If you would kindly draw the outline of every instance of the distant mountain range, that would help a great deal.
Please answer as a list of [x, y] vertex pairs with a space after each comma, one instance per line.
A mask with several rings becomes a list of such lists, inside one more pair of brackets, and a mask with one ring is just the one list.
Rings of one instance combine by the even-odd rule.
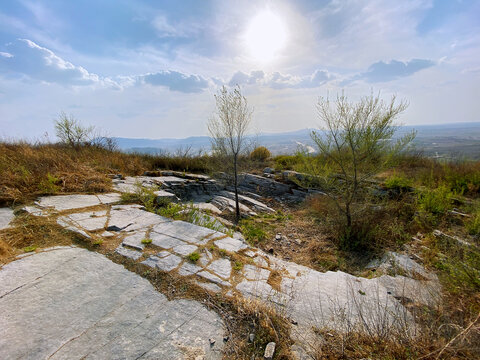
[[[456, 158], [466, 157], [480, 160], [480, 122], [478, 123], [457, 123], [434, 125], [402, 126], [396, 134], [399, 136], [414, 129], [418, 132], [414, 143], [417, 149], [423, 151], [426, 155], [435, 157]], [[184, 153], [188, 150], [190, 154], [195, 154], [201, 151], [209, 152], [211, 145], [209, 136], [197, 136], [180, 139], [167, 138], [163, 139], [115, 138], [122, 151], [154, 154], [169, 153], [169, 154]], [[310, 135], [313, 129], [303, 129], [292, 132], [276, 133], [267, 133], [247, 137], [252, 144], [266, 146], [274, 155], [283, 154], [290, 154], [302, 148], [310, 152], [315, 151], [315, 147]]]

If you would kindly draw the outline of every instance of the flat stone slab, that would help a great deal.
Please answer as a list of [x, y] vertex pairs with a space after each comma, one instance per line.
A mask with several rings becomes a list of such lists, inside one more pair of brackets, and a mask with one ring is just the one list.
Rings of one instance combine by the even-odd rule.
[[166, 235], [191, 243], [199, 245], [204, 245], [209, 241], [211, 237], [217, 234], [222, 236], [222, 234], [214, 230], [213, 230], [183, 221], [173, 221], [169, 222], [161, 223], [154, 226], [152, 230], [157, 233]]
[[114, 251], [118, 254], [125, 257], [135, 261], [139, 259], [142, 255], [142, 252], [135, 250], [129, 249], [121, 245]]
[[248, 247], [248, 246], [240, 240], [229, 237], [224, 238], [219, 240], [217, 240], [213, 243], [219, 248], [228, 251], [233, 252], [237, 252], [243, 249], [249, 248]]
[[13, 210], [9, 208], [0, 208], [0, 230], [8, 228], [10, 223], [13, 219], [14, 217]]
[[[149, 282], [99, 254], [78, 248], [69, 248], [43, 252], [9, 263], [0, 270], [0, 330], [0, 359], [81, 359], [182, 359], [187, 358], [222, 359], [224, 327], [221, 318], [198, 302], [189, 300], [168, 300], [165, 296], [157, 292]], [[214, 346], [210, 345], [209, 339], [215, 340]]]
[[111, 204], [120, 201], [121, 197], [120, 194], [114, 193], [109, 194], [93, 195], [68, 195], [48, 196], [42, 197], [38, 200], [37, 205], [43, 208], [52, 208], [57, 211], [62, 211], [74, 209], [90, 207], [105, 204]]
[[207, 268], [212, 272], [213, 272], [220, 277], [225, 279], [229, 279], [231, 274], [232, 267], [230, 261], [227, 259], [217, 259], [219, 260], [214, 260]]
[[112, 207], [110, 214], [110, 218], [108, 222], [108, 226], [107, 230], [120, 231], [130, 231], [148, 228], [150, 226], [167, 222], [171, 222], [172, 220], [150, 212], [143, 210], [137, 205], [125, 205]]

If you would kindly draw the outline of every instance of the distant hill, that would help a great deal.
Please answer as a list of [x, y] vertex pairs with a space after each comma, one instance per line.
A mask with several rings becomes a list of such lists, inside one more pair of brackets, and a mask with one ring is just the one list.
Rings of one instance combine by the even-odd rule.
[[[480, 159], [480, 123], [457, 123], [434, 125], [403, 126], [396, 134], [401, 135], [414, 129], [418, 132], [414, 143], [417, 149], [422, 151], [429, 156], [443, 158], [463, 158]], [[208, 152], [210, 148], [210, 138], [206, 136], [199, 136], [180, 139], [169, 138], [157, 139], [115, 138], [122, 151], [154, 154], [161, 153], [170, 153], [185, 152], [188, 148], [191, 155], [201, 151]], [[266, 146], [274, 155], [295, 153], [301, 147], [312, 153], [315, 147], [310, 135], [313, 129], [303, 129], [292, 132], [276, 133], [265, 133], [249, 137], [249, 140], [256, 144]]]

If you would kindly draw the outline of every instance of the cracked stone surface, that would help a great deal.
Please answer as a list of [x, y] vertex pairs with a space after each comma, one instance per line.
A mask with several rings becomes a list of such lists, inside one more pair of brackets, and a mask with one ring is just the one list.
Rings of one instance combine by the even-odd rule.
[[186, 256], [197, 250], [198, 248], [197, 246], [185, 244], [186, 245], [180, 245], [173, 248], [172, 251], [179, 255]]
[[228, 237], [221, 239], [214, 242], [215, 245], [219, 248], [228, 251], [233, 252], [237, 252], [248, 247], [245, 243], [240, 240]]
[[142, 252], [140, 251], [132, 250], [125, 247], [121, 245], [115, 250], [116, 253], [120, 255], [135, 261], [139, 259], [142, 255]]
[[[140, 357], [147, 359], [178, 359], [187, 358], [187, 354], [200, 359], [222, 359], [224, 326], [220, 317], [198, 302], [189, 300], [168, 300], [165, 296], [157, 292], [148, 281], [118, 265], [99, 254], [78, 248], [67, 248], [38, 253], [10, 263], [0, 270], [0, 306], [2, 313], [0, 324], [2, 331], [0, 338], [0, 359], [37, 359], [41, 358], [58, 359], [136, 359]], [[211, 347], [209, 339], [215, 340], [215, 344]]]
[[174, 254], [171, 254], [167, 256], [162, 258], [159, 258], [156, 265], [158, 269], [168, 272], [178, 267], [178, 266], [182, 261], [182, 259]]
[[43, 208], [52, 208], [58, 211], [62, 211], [82, 208], [105, 204], [111, 204], [120, 201], [120, 194], [114, 193], [109, 194], [98, 195], [65, 195], [51, 196], [41, 197], [37, 203], [37, 205]]
[[[374, 327], [385, 323], [395, 326], [405, 323], [413, 324], [413, 318], [398, 299], [403, 299], [424, 305], [434, 305], [438, 302], [439, 287], [437, 277], [431, 276], [421, 265], [404, 255], [398, 254], [390, 260], [404, 269], [407, 276], [382, 276], [371, 279], [356, 277], [340, 271], [322, 273], [301, 265], [279, 259], [258, 249], [249, 247], [241, 235], [235, 234], [233, 238], [224, 233], [182, 221], [174, 221], [146, 211], [140, 205], [113, 205], [105, 212], [80, 210], [76, 213], [61, 216], [56, 220], [60, 225], [88, 237], [103, 230], [102, 224], [109, 233], [119, 237], [123, 242], [116, 252], [134, 261], [141, 261], [145, 246], [140, 241], [147, 236], [153, 241], [148, 250], [154, 249], [158, 256], [150, 256], [142, 263], [152, 268], [167, 272], [175, 271], [181, 276], [195, 276], [197, 284], [212, 292], [255, 298], [268, 303], [279, 309], [297, 323], [292, 330], [293, 339], [302, 347], [308, 347], [308, 336], [312, 335], [311, 328], [327, 326], [343, 332], [345, 325]], [[232, 261], [243, 257], [243, 269], [232, 276]], [[183, 258], [194, 251], [200, 252], [200, 258], [194, 265]], [[220, 253], [206, 250], [216, 248], [227, 251], [224, 258], [218, 259]], [[423, 275], [426, 280], [409, 277], [410, 272]], [[237, 253], [231, 260], [229, 253]]]
[[13, 210], [9, 208], [0, 208], [0, 230], [8, 228], [11, 221], [13, 220], [14, 216]]
[[219, 260], [214, 260], [207, 268], [211, 271], [213, 272], [220, 277], [225, 279], [229, 279], [231, 274], [232, 267], [230, 261], [227, 259], [217, 259]]

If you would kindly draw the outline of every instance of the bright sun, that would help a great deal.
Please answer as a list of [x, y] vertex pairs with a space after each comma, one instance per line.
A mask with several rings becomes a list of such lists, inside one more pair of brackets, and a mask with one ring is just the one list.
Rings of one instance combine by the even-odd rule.
[[287, 31], [284, 23], [280, 17], [268, 10], [258, 13], [251, 21], [245, 34], [245, 42], [250, 54], [256, 61], [263, 62], [268, 62], [274, 59], [284, 47], [287, 39]]

